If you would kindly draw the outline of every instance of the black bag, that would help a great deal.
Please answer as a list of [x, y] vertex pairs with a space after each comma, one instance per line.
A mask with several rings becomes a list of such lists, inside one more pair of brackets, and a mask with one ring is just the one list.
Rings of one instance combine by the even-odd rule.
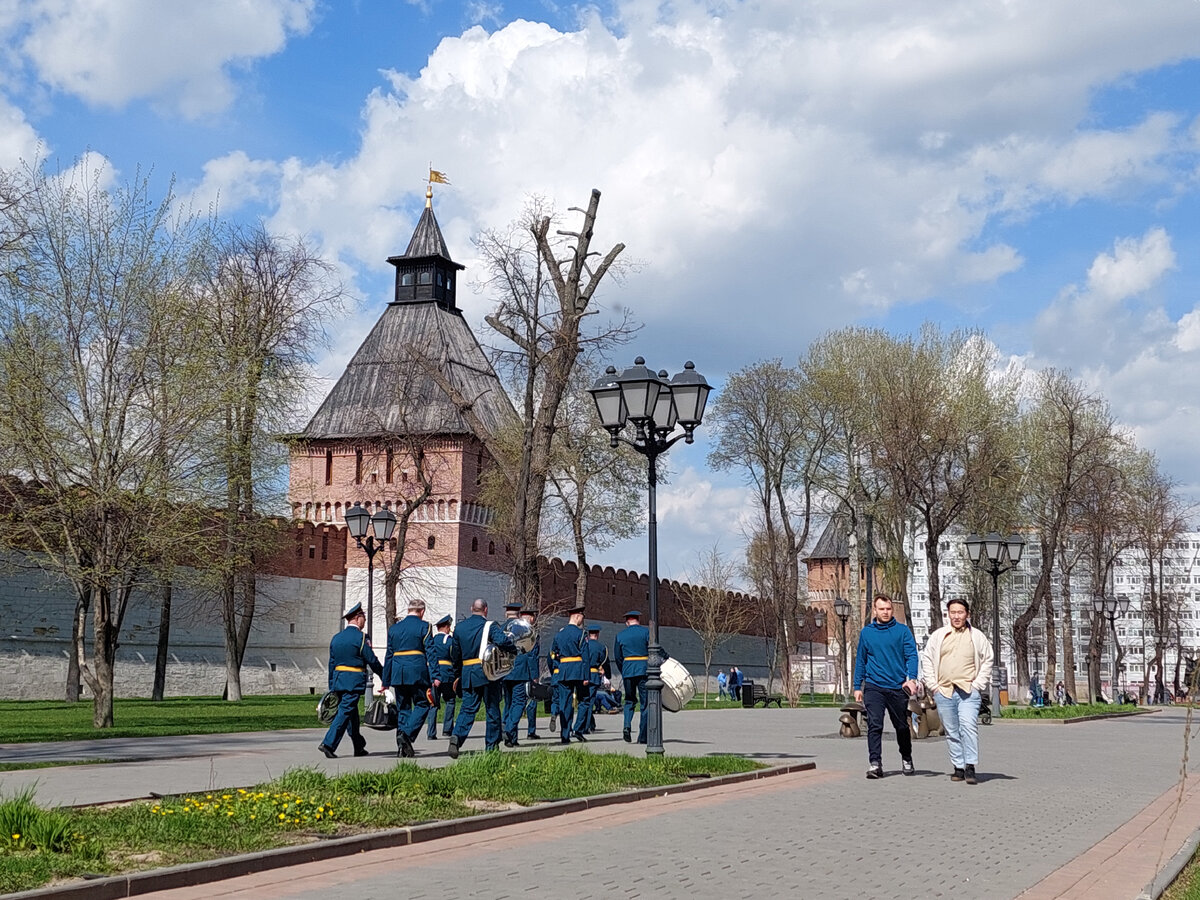
[[398, 714], [396, 706], [387, 702], [384, 697], [377, 697], [369, 705], [363, 718], [363, 725], [376, 730], [396, 730], [398, 723]]

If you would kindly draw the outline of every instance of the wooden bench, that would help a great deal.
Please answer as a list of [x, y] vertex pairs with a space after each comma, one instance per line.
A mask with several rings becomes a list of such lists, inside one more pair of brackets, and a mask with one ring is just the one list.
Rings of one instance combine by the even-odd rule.
[[745, 681], [741, 687], [743, 708], [753, 708], [760, 703], [766, 708], [773, 702], [778, 708], [782, 708], [783, 694], [769, 694], [766, 687], [753, 681]]

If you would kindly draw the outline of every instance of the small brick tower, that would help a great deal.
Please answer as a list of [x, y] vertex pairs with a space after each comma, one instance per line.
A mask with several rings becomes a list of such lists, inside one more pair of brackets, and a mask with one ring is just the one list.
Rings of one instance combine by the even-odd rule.
[[[388, 259], [396, 269], [393, 298], [305, 429], [294, 438], [290, 456], [289, 499], [295, 520], [340, 525], [340, 539], [348, 542], [344, 607], [366, 601], [367, 559], [344, 529], [344, 512], [357, 501], [373, 513], [382, 508], [396, 509], [421, 491], [418, 459], [432, 481], [432, 491], [410, 520], [397, 603], [402, 615], [407, 598], [418, 595], [427, 602], [430, 621], [449, 613], [459, 621], [475, 597], [486, 597], [495, 609], [507, 590], [511, 565], [507, 552], [486, 529], [493, 514], [479, 500], [481, 472], [490, 464], [489, 454], [437, 382], [442, 377], [473, 402], [473, 413], [489, 428], [516, 416], [498, 378], [455, 302], [457, 273], [464, 267], [452, 260], [432, 209], [432, 191], [405, 253]], [[384, 568], [394, 556], [394, 545], [375, 559], [373, 634], [384, 633]]]

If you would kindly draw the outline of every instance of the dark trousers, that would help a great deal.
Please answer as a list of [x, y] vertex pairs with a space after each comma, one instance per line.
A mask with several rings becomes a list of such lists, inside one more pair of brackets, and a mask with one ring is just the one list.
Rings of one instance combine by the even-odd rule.
[[363, 692], [359, 691], [338, 691], [339, 703], [336, 715], [327, 732], [323, 743], [331, 749], [336, 750], [343, 735], [348, 731], [353, 746], [356, 751], [365, 748], [365, 739], [361, 736], [359, 705]]
[[527, 736], [532, 737], [536, 734], [536, 726], [537, 710], [539, 701], [531, 696], [528, 700], [526, 709], [527, 725]]
[[556, 705], [561, 722], [560, 738], [565, 741], [569, 738], [572, 727], [577, 731], [581, 729], [583, 722], [583, 718], [578, 718], [573, 727], [570, 722], [575, 711], [574, 702], [577, 698], [581, 700], [581, 714], [585, 687], [582, 682], [566, 681], [560, 681], [556, 686], [555, 694], [556, 698]]
[[442, 683], [439, 687], [433, 689], [435, 705], [428, 715], [428, 727], [427, 734], [429, 739], [436, 738], [439, 702], [444, 708], [442, 732], [444, 736], [449, 736], [453, 728], [457, 702], [452, 683], [448, 681]]
[[[430, 706], [426, 692], [428, 685], [393, 685], [397, 702], [397, 745], [402, 746], [399, 737], [403, 733], [411, 742], [417, 738], [430, 710]], [[433, 716], [436, 720], [436, 711]]]
[[898, 749], [903, 760], [912, 760], [912, 746], [908, 708], [908, 693], [902, 688], [885, 688], [866, 682], [863, 689], [863, 700], [866, 710], [868, 725], [867, 733], [869, 757], [871, 763], [882, 762], [882, 738], [885, 708], [896, 733]]
[[648, 695], [646, 684], [647, 676], [625, 676], [623, 687], [625, 695], [623, 712], [624, 716], [624, 730], [631, 730], [635, 704], [640, 708], [638, 743], [646, 743], [647, 711], [646, 707]]
[[521, 717], [525, 712], [527, 701], [527, 682], [523, 681], [517, 682], [504, 681], [503, 686], [504, 700], [503, 723], [503, 731], [506, 738], [513, 741], [517, 740]]
[[485, 749], [492, 750], [498, 748], [502, 735], [500, 704], [502, 692], [501, 682], [489, 682], [482, 686], [462, 689], [462, 701], [453, 732], [460, 748], [470, 732], [480, 706], [485, 706]]

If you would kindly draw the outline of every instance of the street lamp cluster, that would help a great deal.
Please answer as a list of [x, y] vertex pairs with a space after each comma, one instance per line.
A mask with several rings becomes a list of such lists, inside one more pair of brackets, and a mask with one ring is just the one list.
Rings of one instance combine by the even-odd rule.
[[[656, 458], [681, 439], [690, 444], [696, 427], [700, 425], [711, 388], [690, 362], [685, 363], [684, 370], [669, 379], [665, 369], [656, 373], [646, 367], [644, 358], [638, 356], [632, 366], [618, 375], [615, 367], [609, 366], [590, 389], [602, 426], [609, 432], [611, 448], [623, 442], [648, 459], [649, 555], [649, 622], [650, 640], [647, 673], [647, 755], [662, 755], [662, 710], [661, 647], [658, 630], [657, 530], [656, 511]], [[633, 439], [622, 435], [628, 425], [633, 425]]]
[[1107, 618], [1109, 624], [1113, 642], [1111, 651], [1110, 678], [1110, 701], [1115, 702], [1117, 689], [1117, 636], [1115, 628], [1115, 620], [1126, 615], [1129, 609], [1130, 601], [1128, 597], [1115, 598], [1111, 597], [1095, 596], [1092, 600], [1092, 606], [1094, 612]]
[[810, 607], [807, 611], [801, 610], [797, 615], [798, 624], [807, 633], [810, 692], [810, 705], [815, 705], [815, 693], [813, 655], [813, 631], [819, 631], [825, 625], [826, 613], [818, 608]]
[[1000, 682], [1002, 677], [1000, 635], [1000, 620], [998, 590], [998, 577], [1019, 564], [1025, 543], [1024, 539], [1015, 533], [1004, 539], [998, 532], [991, 532], [985, 535], [969, 534], [964, 541], [971, 562], [991, 575], [993, 584], [992, 608], [993, 616], [993, 651], [994, 657], [991, 684], [991, 704], [993, 715], [1002, 716], [1000, 700]]
[[[373, 560], [391, 538], [397, 524], [397, 518], [391, 510], [386, 508], [381, 509], [373, 515], [357, 501], [344, 515], [348, 531], [355, 540], [358, 547], [366, 552], [368, 560], [367, 611], [366, 633], [369, 641], [372, 637], [373, 615]], [[369, 524], [371, 533], [367, 534]]]

